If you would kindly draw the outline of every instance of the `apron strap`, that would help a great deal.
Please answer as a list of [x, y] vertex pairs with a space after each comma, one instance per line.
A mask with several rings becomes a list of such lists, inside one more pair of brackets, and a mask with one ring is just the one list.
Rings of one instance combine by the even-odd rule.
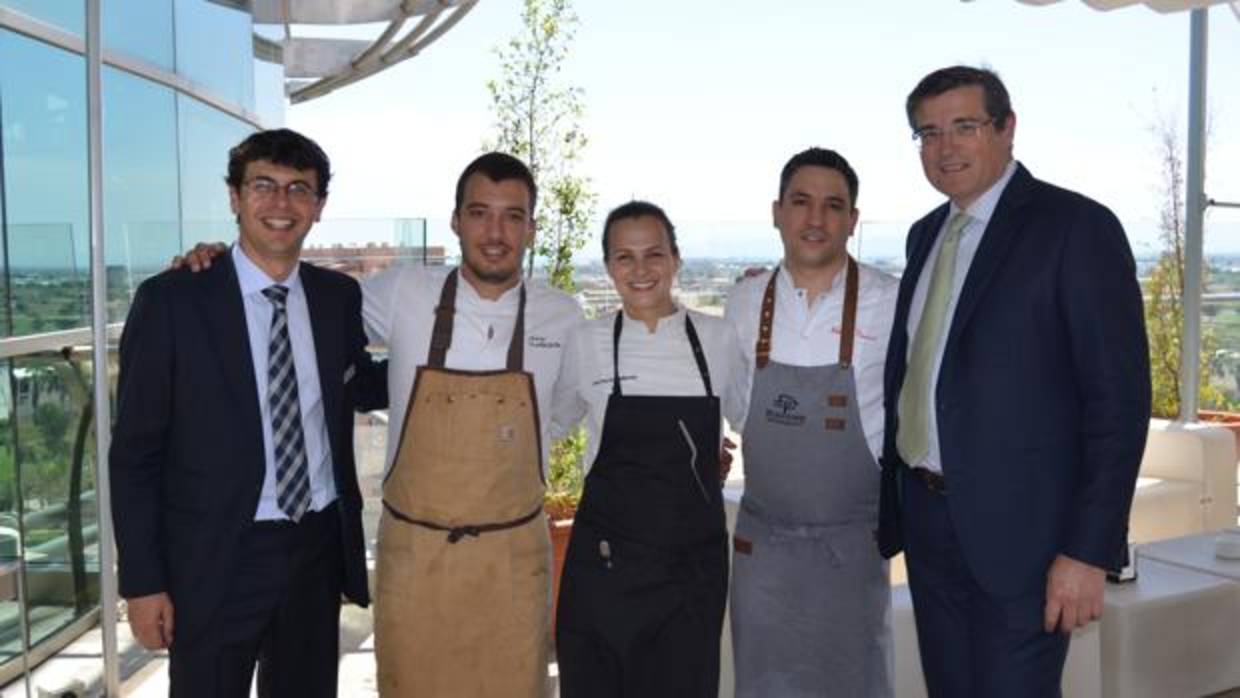
[[690, 318], [688, 311], [686, 309], [685, 316], [685, 327], [687, 336], [689, 340], [698, 369], [704, 385], [707, 396], [713, 397], [713, 393], [712, 388], [708, 365], [705, 358], [704, 352], [693, 324]]
[[458, 284], [458, 269], [453, 269], [448, 275], [443, 285], [438, 305], [434, 309], [435, 318], [432, 331], [427, 363], [431, 368], [444, 368], [446, 355], [450, 346], [453, 332], [456, 293]]
[[[849, 255], [847, 259], [844, 306], [842, 314], [841, 333], [838, 364], [847, 369], [852, 363], [854, 346], [855, 326], [858, 297], [859, 274], [856, 260]], [[764, 368], [769, 361], [773, 320], [775, 309], [776, 280], [779, 272], [779, 267], [775, 268], [764, 292], [759, 321], [759, 330], [755, 348], [755, 362], [758, 369]]]
[[[435, 318], [432, 330], [427, 365], [433, 368], [444, 368], [446, 355], [451, 343], [453, 333], [456, 295], [459, 282], [459, 269], [453, 269], [448, 275], [442, 288], [438, 305], [434, 309]], [[507, 356], [507, 371], [521, 371], [523, 367], [524, 327], [524, 319], [526, 303], [526, 290], [523, 282], [520, 287], [517, 314]]]
[[[688, 312], [686, 309], [685, 314], [685, 329], [707, 396], [713, 397], [713, 391], [708, 367], [702, 346]], [[623, 326], [623, 309], [617, 312], [613, 328], [613, 395], [622, 395], [619, 378], [618, 358], [619, 354], [619, 343]]]
[[517, 314], [507, 355], [507, 369], [514, 372], [521, 371], [523, 367], [524, 327], [524, 320], [526, 304], [526, 289], [523, 281], [520, 287]]
[[847, 261], [847, 270], [844, 306], [842, 316], [839, 361], [840, 367], [847, 368], [851, 366], [853, 356], [855, 333], [855, 327], [858, 299], [859, 274], [857, 262], [849, 255]]
[[771, 336], [775, 307], [775, 296], [776, 282], [780, 267], [776, 266], [771, 276], [764, 293], [759, 322], [759, 330], [755, 350], [755, 361], [758, 369], [764, 368], [769, 361], [771, 342]]
[[613, 331], [613, 395], [622, 395], [619, 378], [618, 357], [618, 350], [623, 324], [623, 310], [618, 310], [616, 316]]

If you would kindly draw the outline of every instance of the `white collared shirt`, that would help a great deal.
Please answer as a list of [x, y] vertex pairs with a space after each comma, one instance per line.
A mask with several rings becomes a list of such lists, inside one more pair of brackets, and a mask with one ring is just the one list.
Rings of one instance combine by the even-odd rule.
[[[679, 308], [675, 313], [659, 320], [653, 333], [644, 322], [625, 316], [619, 347], [619, 366], [621, 389], [624, 395], [687, 396], [706, 395], [705, 388], [685, 328], [686, 311], [690, 315], [707, 363], [713, 394], [720, 398], [722, 416], [737, 430], [743, 413], [745, 396], [738, 394], [734, 378], [742, 359], [732, 327], [721, 318]], [[608, 400], [613, 388], [613, 344], [615, 313], [610, 313], [579, 325], [569, 334], [565, 355], [555, 390], [556, 422], [568, 426], [585, 418], [588, 436], [587, 454], [583, 464], [587, 472], [595, 459], [601, 437]]]
[[[999, 179], [964, 211], [970, 218], [961, 232], [946, 317], [954, 318], [955, 310], [972, 262], [1003, 192], [1016, 170], [1017, 164], [1015, 160], [1009, 162]], [[907, 325], [908, 351], [912, 351], [912, 342], [923, 313], [931, 274], [939, 253], [947, 224], [960, 209], [953, 203], [922, 268], [910, 306]], [[927, 397], [929, 403], [929, 449], [920, 463], [908, 464], [941, 473], [942, 468], [936, 411], [934, 407], [938, 379], [944, 351], [951, 325], [949, 321], [935, 350], [933, 361], [934, 368]]]
[[[398, 265], [362, 280], [363, 314], [370, 340], [389, 349], [388, 386], [391, 400], [386, 462], [389, 469], [400, 441], [406, 411], [417, 367], [426, 364], [435, 313], [445, 279], [453, 267], [428, 267], [417, 265]], [[583, 320], [580, 308], [570, 296], [536, 281], [526, 281], [524, 369], [533, 373], [542, 440], [544, 470], [551, 438], [562, 431], [551, 427], [551, 398], [567, 331]], [[521, 286], [511, 288], [494, 301], [482, 298], [463, 275], [459, 277], [452, 340], [445, 359], [446, 368], [471, 371], [498, 370], [506, 367], [508, 350], [515, 324]]]
[[[884, 424], [883, 395], [884, 366], [899, 286], [898, 279], [873, 267], [858, 263], [858, 294], [853, 363], [859, 413], [866, 440], [876, 460], [881, 454]], [[782, 269], [776, 281], [776, 301], [771, 340], [771, 360], [795, 366], [819, 366], [838, 363], [845, 290], [845, 272], [838, 273], [829, 288], [810, 305], [807, 291], [795, 287], [791, 275]], [[759, 321], [764, 294], [772, 271], [739, 282], [729, 293], [725, 315], [735, 329], [744, 357], [738, 376], [747, 404], [753, 381]]]
[[286, 304], [287, 323], [298, 387], [298, 400], [311, 489], [311, 510], [319, 511], [335, 500], [337, 496], [311, 323], [306, 297], [297, 265], [288, 279], [278, 282], [273, 280], [249, 259], [239, 244], [234, 244], [231, 253], [242, 296], [262, 423], [266, 469], [255, 520], [274, 520], [288, 518], [277, 504], [274, 447], [268, 391], [268, 364], [273, 305], [262, 292], [267, 287], [278, 284], [289, 289]]

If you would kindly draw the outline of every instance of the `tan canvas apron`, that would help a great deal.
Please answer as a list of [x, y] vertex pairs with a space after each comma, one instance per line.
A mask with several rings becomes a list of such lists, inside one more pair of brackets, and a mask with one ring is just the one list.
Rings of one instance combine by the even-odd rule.
[[506, 370], [474, 372], [445, 369], [443, 363], [451, 340], [458, 272], [452, 271], [445, 282], [436, 315], [427, 365], [418, 367], [394, 462], [383, 486], [384, 507], [379, 530], [375, 616], [376, 654], [380, 695], [395, 698], [513, 698], [546, 696], [548, 689], [550, 544], [542, 510], [543, 491], [539, 422], [532, 374], [521, 370], [526, 292], [522, 289]]

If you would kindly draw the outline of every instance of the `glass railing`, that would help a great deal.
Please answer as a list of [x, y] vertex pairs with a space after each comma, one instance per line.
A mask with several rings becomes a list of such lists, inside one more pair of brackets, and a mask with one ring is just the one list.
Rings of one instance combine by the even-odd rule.
[[0, 683], [11, 682], [31, 666], [73, 640], [81, 631], [82, 622], [96, 613], [100, 599], [99, 538], [96, 490], [95, 425], [92, 397], [93, 366], [89, 330], [73, 330], [0, 341]]

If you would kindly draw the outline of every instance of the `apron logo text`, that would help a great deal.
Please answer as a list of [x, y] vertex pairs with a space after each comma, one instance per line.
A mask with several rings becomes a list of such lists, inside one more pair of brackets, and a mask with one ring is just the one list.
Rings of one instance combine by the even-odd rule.
[[788, 394], [780, 393], [772, 400], [772, 408], [768, 408], [764, 413], [768, 422], [787, 426], [802, 426], [806, 419], [805, 415], [794, 413], [799, 404], [796, 398]]

